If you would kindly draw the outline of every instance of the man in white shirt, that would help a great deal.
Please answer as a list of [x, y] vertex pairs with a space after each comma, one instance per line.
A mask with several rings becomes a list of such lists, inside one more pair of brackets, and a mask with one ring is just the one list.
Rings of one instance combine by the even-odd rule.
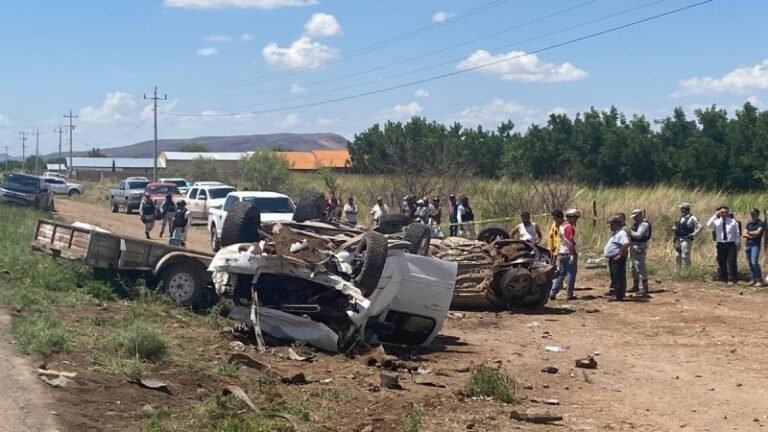
[[609, 221], [612, 235], [604, 247], [604, 255], [609, 261], [609, 267], [611, 280], [611, 284], [614, 288], [614, 294], [616, 296], [608, 301], [623, 301], [626, 293], [626, 267], [627, 255], [630, 244], [629, 236], [623, 226], [623, 222], [620, 217], [615, 217]]
[[377, 203], [375, 204], [370, 212], [371, 215], [373, 215], [374, 226], [378, 226], [380, 224], [380, 220], [381, 216], [389, 214], [389, 209], [387, 205], [383, 203], [383, 199], [380, 195], [377, 199]]
[[737, 277], [737, 245], [740, 240], [739, 226], [737, 222], [734, 218], [729, 216], [731, 210], [726, 206], [721, 206], [715, 214], [711, 217], [707, 223], [708, 227], [713, 230], [716, 243], [718, 274], [719, 280], [730, 285], [736, 285], [738, 280]]
[[537, 244], [540, 242], [543, 236], [539, 227], [537, 224], [532, 222], [530, 212], [524, 210], [521, 214], [522, 223], [514, 227], [511, 234], [512, 238], [517, 238], [521, 240], [531, 241]]
[[348, 203], [344, 205], [343, 211], [345, 218], [346, 222], [352, 224], [357, 224], [358, 208], [354, 201], [354, 198], [350, 196], [348, 200]]

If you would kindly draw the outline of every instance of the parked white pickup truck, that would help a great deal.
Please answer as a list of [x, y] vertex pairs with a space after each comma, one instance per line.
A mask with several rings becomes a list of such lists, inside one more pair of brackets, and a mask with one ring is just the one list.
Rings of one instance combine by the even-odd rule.
[[249, 192], [230, 192], [222, 205], [218, 205], [210, 206], [208, 210], [208, 220], [207, 224], [210, 235], [212, 252], [216, 252], [221, 249], [221, 245], [222, 229], [228, 212], [235, 203], [242, 202], [251, 203], [261, 211], [261, 222], [291, 221], [296, 207], [289, 197], [285, 195], [273, 192], [263, 192], [251, 191]]

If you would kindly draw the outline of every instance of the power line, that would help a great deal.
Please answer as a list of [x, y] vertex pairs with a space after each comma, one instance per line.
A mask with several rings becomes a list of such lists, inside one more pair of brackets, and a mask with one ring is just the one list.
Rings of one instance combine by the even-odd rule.
[[713, 2], [715, 0], [704, 0], [699, 2], [628, 23], [551, 45], [516, 56], [509, 57], [460, 70], [447, 73], [367, 92], [310, 103], [295, 105], [272, 109], [238, 113], [198, 114], [169, 113], [167, 114], [182, 117], [226, 117], [273, 113], [325, 105], [388, 92], [443, 79], [482, 69], [495, 65], [515, 60], [598, 37], [678, 13]]
[[[310, 95], [306, 95], [267, 101], [262, 104], [251, 104], [238, 106], [230, 109], [243, 109], [258, 106], [262, 106], [311, 98], [326, 94], [330, 94], [361, 87], [371, 84], [376, 84], [380, 82], [414, 74], [447, 65], [453, 64], [464, 59], [464, 57], [460, 57], [434, 64], [402, 72], [379, 79], [376, 79], [314, 93]], [[520, 44], [537, 40], [583, 27], [623, 15], [667, 1], [668, 0], [654, 0], [652, 2], [589, 20], [585, 22], [542, 34], [537, 36], [506, 44], [489, 50], [494, 53], [514, 47]]]
[[158, 148], [158, 135], [157, 112], [157, 100], [167, 100], [167, 95], [163, 95], [162, 97], [158, 97], [157, 86], [154, 87], [154, 92], [152, 97], [148, 97], [144, 93], [144, 100], [153, 100], [154, 127], [154, 144], [153, 177], [153, 181], [157, 182], [158, 178], [157, 168]]
[[124, 133], [99, 144], [102, 146], [107, 145], [126, 137], [130, 135], [136, 131], [150, 119], [147, 117]]
[[[439, 23], [434, 23], [363, 47], [353, 51], [342, 57], [325, 62], [322, 66], [326, 66], [334, 64], [376, 51], [390, 45], [410, 39], [417, 36], [460, 21], [470, 17], [501, 5], [511, 0], [493, 0], [484, 4], [456, 15]], [[223, 88], [224, 90], [236, 88], [248, 83], [254, 84], [268, 81], [272, 81], [276, 79], [295, 75], [308, 70], [317, 69], [317, 65], [296, 68], [290, 71], [270, 73], [251, 79], [232, 83], [233, 86]], [[181, 95], [187, 95], [194, 94], [197, 92], [186, 92], [177, 94]]]
[[69, 122], [69, 127], [68, 125], [69, 133], [70, 155], [70, 162], [68, 168], [68, 173], [71, 177], [74, 167], [73, 166], [73, 131], [75, 127], [73, 123], [73, 119], [80, 117], [72, 114], [72, 109], [70, 109], [68, 114], [63, 115], [64, 118], [68, 118]]

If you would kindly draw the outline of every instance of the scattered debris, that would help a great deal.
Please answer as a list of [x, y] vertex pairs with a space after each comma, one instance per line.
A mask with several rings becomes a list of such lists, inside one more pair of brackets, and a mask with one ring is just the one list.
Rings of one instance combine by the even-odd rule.
[[301, 373], [301, 372], [289, 377], [281, 377], [280, 380], [282, 383], [290, 385], [304, 385], [312, 383], [308, 380], [304, 374], [305, 373]]
[[309, 432], [310, 430], [308, 425], [304, 421], [293, 415], [281, 413], [275, 413], [269, 412], [271, 413], [264, 413], [268, 416], [281, 418], [288, 421], [292, 425], [295, 432]]
[[557, 353], [566, 351], [565, 350], [565, 348], [559, 346], [553, 345], [548, 345], [543, 349], [548, 352], [552, 352]]
[[291, 253], [296, 253], [300, 252], [309, 248], [309, 246], [308, 242], [305, 238], [304, 240], [300, 242], [296, 242], [291, 245], [290, 250]]
[[460, 320], [466, 317], [466, 314], [462, 313], [454, 312], [449, 312], [447, 315], [448, 318], [454, 320]]
[[520, 421], [539, 424], [545, 424], [560, 421], [564, 418], [561, 416], [555, 415], [546, 412], [542, 413], [521, 413], [516, 411], [512, 411], [509, 417], [515, 420]]
[[271, 366], [265, 363], [260, 362], [245, 354], [239, 353], [234, 353], [229, 356], [228, 363], [236, 363], [242, 366], [248, 367], [257, 370], [267, 376], [271, 376]]
[[300, 361], [311, 361], [315, 356], [314, 352], [309, 354], [311, 355], [303, 356], [299, 354], [292, 348], [288, 348], [288, 353], [289, 357], [291, 360]]
[[551, 366], [547, 366], [540, 371], [543, 373], [554, 374], [558, 373], [559, 369], [557, 367]]
[[596, 309], [589, 309], [585, 310], [585, 313], [591, 314], [594, 313], [599, 313], [600, 311], [601, 310], [594, 308]]
[[548, 405], [560, 405], [560, 404], [559, 400], [555, 399], [535, 398], [531, 398], [530, 401], [534, 403], [540, 403]]
[[405, 390], [399, 382], [399, 378], [394, 375], [389, 375], [385, 373], [380, 373], [380, 387], [395, 390]]
[[77, 372], [68, 372], [39, 368], [37, 371], [39, 375], [43, 375], [53, 377], [59, 377], [59, 376], [72, 379], [77, 376]]
[[531, 329], [539, 327], [540, 325], [539, 323], [534, 321], [535, 322], [528, 323], [526, 326]]
[[240, 351], [244, 351], [245, 349], [245, 344], [239, 341], [234, 341], [230, 342], [229, 347], [231, 350]]
[[59, 376], [55, 378], [49, 378], [45, 375], [41, 375], [40, 379], [47, 384], [52, 387], [63, 388], [71, 388], [78, 387], [77, 383], [72, 380], [68, 378], [63, 376]]
[[146, 389], [155, 390], [171, 395], [172, 394], [169, 388], [167, 383], [158, 380], [152, 379], [129, 379], [128, 382], [139, 385], [141, 387]]
[[587, 356], [586, 358], [577, 359], [575, 362], [575, 366], [578, 368], [589, 369], [596, 369], [598, 365], [597, 361], [591, 356]]
[[255, 405], [249, 397], [242, 388], [237, 386], [231, 385], [230, 386], [226, 386], [222, 392], [223, 395], [230, 395], [234, 396], [242, 401], [250, 408], [255, 411], [259, 411]]
[[430, 381], [414, 381], [415, 384], [424, 386], [428, 387], [439, 388], [447, 388], [447, 386], [441, 383]]

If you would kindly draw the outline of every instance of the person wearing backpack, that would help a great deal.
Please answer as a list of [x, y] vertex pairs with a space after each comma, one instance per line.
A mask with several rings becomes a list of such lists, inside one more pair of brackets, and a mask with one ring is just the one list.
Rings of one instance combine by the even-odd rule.
[[648, 272], [646, 263], [648, 243], [652, 236], [652, 226], [645, 216], [645, 211], [642, 209], [636, 209], [631, 212], [631, 216], [634, 222], [631, 228], [631, 244], [630, 253], [631, 267], [633, 279], [633, 285], [628, 292], [639, 293], [640, 296], [645, 297], [649, 296], [648, 279]]
[[150, 195], [147, 195], [142, 198], [142, 200], [140, 204], [139, 213], [141, 220], [144, 225], [145, 229], [145, 235], [146, 239], [151, 239], [150, 234], [154, 226], [155, 221], [156, 209], [155, 203], [151, 199]]

